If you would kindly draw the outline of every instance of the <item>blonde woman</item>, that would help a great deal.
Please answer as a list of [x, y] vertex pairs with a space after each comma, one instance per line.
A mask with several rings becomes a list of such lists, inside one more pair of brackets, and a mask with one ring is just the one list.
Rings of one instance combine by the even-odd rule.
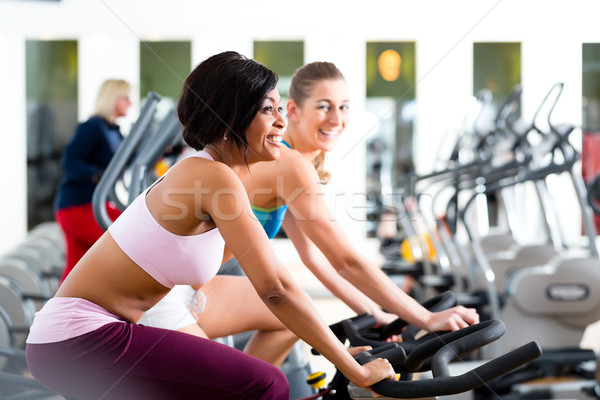
[[[256, 217], [260, 220], [269, 237], [273, 237], [281, 227], [297, 250], [303, 262], [316, 277], [335, 295], [357, 313], [369, 313], [374, 315], [380, 325], [389, 323], [395, 319], [400, 318], [427, 331], [456, 330], [478, 322], [479, 318], [475, 310], [459, 306], [432, 314], [399, 288], [378, 268], [367, 261], [350, 243], [344, 232], [331, 215], [321, 193], [323, 184], [330, 180], [330, 174], [324, 167], [326, 153], [334, 149], [348, 122], [350, 104], [347, 86], [343, 75], [334, 64], [327, 62], [313, 62], [298, 69], [292, 78], [287, 105], [288, 126], [284, 134], [280, 160], [255, 164], [243, 182]], [[229, 268], [236, 260], [231, 258], [225, 266]]]
[[[71, 140], [64, 150], [62, 161], [63, 175], [55, 201], [55, 217], [62, 229], [66, 244], [66, 263], [61, 282], [65, 278], [83, 255], [103, 233], [95, 220], [92, 209], [92, 196], [97, 183], [122, 141], [122, 135], [116, 122], [118, 118], [125, 116], [131, 104], [129, 97], [130, 93], [130, 84], [124, 80], [108, 79], [102, 85], [98, 94], [93, 114], [89, 119], [78, 126]], [[111, 218], [116, 219], [120, 212], [113, 205], [108, 204], [107, 209]]]

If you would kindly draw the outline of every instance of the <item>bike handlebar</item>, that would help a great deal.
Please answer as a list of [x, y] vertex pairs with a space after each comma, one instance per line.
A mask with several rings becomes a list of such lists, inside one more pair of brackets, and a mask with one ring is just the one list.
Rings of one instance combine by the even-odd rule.
[[364, 364], [378, 358], [387, 358], [393, 366], [396, 372], [409, 373], [424, 370], [424, 366], [430, 361], [433, 378], [413, 381], [395, 381], [386, 379], [370, 387], [377, 393], [388, 397], [401, 398], [410, 398], [429, 397], [456, 394], [471, 390], [505, 374], [533, 360], [541, 355], [541, 348], [537, 342], [531, 342], [492, 360], [461, 375], [451, 377], [448, 363], [464, 354], [475, 350], [497, 339], [504, 333], [505, 327], [501, 321], [491, 320], [467, 327], [457, 331], [439, 335], [436, 340], [429, 340], [419, 345], [407, 356], [403, 348], [399, 344], [394, 343], [372, 350], [361, 353], [355, 357], [360, 364]]
[[[347, 338], [352, 346], [361, 346], [366, 345], [374, 347], [380, 347], [388, 344], [385, 340], [393, 335], [400, 334], [403, 340], [400, 345], [408, 354], [423, 341], [429, 340], [435, 334], [429, 334], [418, 340], [415, 338], [422, 329], [401, 319], [398, 319], [387, 325], [380, 328], [372, 328], [376, 323], [375, 317], [369, 314], [361, 314], [361, 315], [339, 322], [330, 326], [342, 343], [344, 342]], [[457, 302], [455, 294], [451, 291], [447, 291], [428, 300], [421, 305], [432, 312], [437, 312], [455, 306]]]

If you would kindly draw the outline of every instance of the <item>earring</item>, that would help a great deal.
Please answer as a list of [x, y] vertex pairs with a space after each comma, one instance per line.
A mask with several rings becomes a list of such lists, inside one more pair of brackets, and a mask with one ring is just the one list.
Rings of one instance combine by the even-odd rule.
[[228, 139], [226, 134], [225, 132], [224, 139], [222, 140], [227, 141]]

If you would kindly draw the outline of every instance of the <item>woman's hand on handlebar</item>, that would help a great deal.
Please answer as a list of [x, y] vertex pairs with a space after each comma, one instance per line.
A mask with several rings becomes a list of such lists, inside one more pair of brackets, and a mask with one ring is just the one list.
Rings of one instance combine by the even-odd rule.
[[437, 312], [432, 313], [426, 324], [427, 326], [427, 330], [431, 332], [436, 331], [455, 331], [473, 324], [479, 323], [479, 316], [476, 310], [472, 308], [468, 308], [461, 306], [457, 306]]
[[367, 388], [376, 383], [386, 379], [398, 380], [397, 376], [390, 362], [386, 359], [378, 358], [360, 367], [363, 369], [363, 377], [362, 382], [352, 382], [356, 385], [360, 387]]

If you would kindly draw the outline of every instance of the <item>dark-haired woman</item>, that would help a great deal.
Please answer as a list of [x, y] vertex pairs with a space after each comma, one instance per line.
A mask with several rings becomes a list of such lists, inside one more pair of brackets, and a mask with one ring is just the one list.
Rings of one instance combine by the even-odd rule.
[[360, 386], [368, 386], [382, 379], [396, 376], [387, 360], [376, 360], [364, 366], [359, 365], [319, 317], [309, 300], [280, 266], [264, 231], [253, 216], [241, 179], [247, 175], [249, 166], [261, 161], [278, 159], [285, 122], [280, 112], [276, 75], [265, 67], [234, 52], [224, 52], [205, 60], [187, 78], [178, 104], [178, 116], [183, 125], [185, 142], [200, 152], [179, 162], [164, 176], [137, 198], [84, 256], [65, 280], [57, 293], [36, 316], [27, 341], [27, 363], [34, 377], [44, 385], [60, 393], [80, 399], [241, 399], [288, 399], [286, 376], [270, 364], [218, 343], [184, 333], [136, 324], [143, 312], [153, 306], [176, 284], [199, 285], [211, 280], [221, 263], [224, 243], [233, 252], [262, 300], [287, 327], [333, 362], [349, 379]]

